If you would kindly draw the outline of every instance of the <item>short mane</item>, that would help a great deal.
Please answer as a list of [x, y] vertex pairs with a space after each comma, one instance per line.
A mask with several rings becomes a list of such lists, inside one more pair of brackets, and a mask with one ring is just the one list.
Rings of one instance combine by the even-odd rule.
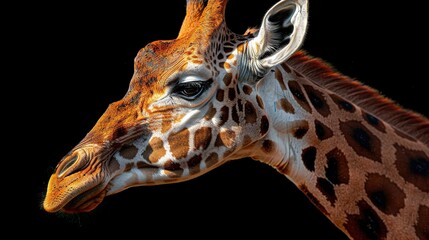
[[305, 51], [299, 51], [286, 61], [287, 65], [296, 71], [305, 76], [316, 84], [334, 92], [345, 99], [357, 105], [366, 111], [378, 117], [384, 121], [390, 124], [398, 130], [416, 139], [429, 146], [429, 120], [420, 114], [401, 107], [390, 99], [383, 96], [376, 90], [359, 82], [341, 74], [336, 71], [328, 64], [321, 59], [310, 56]]

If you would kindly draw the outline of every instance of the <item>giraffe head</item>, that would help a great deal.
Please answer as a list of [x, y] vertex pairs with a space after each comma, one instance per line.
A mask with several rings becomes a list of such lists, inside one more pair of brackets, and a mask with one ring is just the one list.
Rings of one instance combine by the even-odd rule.
[[303, 0], [282, 0], [265, 13], [260, 30], [250, 30], [243, 35], [233, 33], [227, 27], [224, 19], [226, 0], [187, 0], [187, 13], [177, 38], [173, 40], [152, 42], [138, 52], [134, 66], [135, 71], [126, 94], [122, 99], [109, 105], [106, 111], [85, 138], [59, 162], [49, 181], [43, 206], [46, 211], [81, 212], [90, 211], [100, 204], [105, 196], [113, 194], [134, 186], [163, 184], [184, 181], [198, 176], [230, 160], [252, 155], [251, 146], [261, 141], [270, 131], [270, 120], [264, 107], [265, 103], [258, 94], [258, 86], [271, 67], [285, 60], [299, 48], [304, 37], [307, 23], [307, 2]]

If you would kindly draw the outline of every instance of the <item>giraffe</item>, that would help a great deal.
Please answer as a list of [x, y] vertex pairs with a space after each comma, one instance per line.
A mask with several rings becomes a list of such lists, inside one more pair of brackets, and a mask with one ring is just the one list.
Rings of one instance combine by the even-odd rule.
[[120, 192], [130, 187], [180, 182], [197, 177], [231, 160], [249, 157], [270, 165], [294, 183], [332, 222], [352, 239], [427, 239], [429, 234], [429, 199], [428, 120], [418, 114], [401, 108], [372, 89], [334, 71], [325, 63], [299, 50], [306, 33], [308, 11], [307, 0], [281, 1], [268, 10], [259, 29], [250, 29], [243, 35], [233, 33], [227, 28], [224, 18], [226, 1], [187, 0], [186, 15], [176, 40], [151, 42], [138, 53], [135, 59], [135, 71], [126, 94], [120, 101], [111, 104], [87, 136], [60, 161], [49, 182], [43, 208], [49, 212], [88, 212], [98, 206], [106, 196]]

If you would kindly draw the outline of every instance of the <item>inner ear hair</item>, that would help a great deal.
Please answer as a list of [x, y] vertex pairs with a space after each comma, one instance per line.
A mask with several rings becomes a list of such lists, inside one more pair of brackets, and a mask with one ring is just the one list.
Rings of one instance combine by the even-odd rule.
[[271, 40], [267, 43], [265, 51], [259, 56], [259, 60], [270, 56], [274, 53], [279, 49], [289, 44], [291, 39], [291, 36], [294, 30], [294, 27], [291, 20], [296, 9], [295, 5], [291, 5], [286, 8], [282, 9], [279, 11], [269, 16], [266, 23], [266, 30], [272, 35], [268, 38]]

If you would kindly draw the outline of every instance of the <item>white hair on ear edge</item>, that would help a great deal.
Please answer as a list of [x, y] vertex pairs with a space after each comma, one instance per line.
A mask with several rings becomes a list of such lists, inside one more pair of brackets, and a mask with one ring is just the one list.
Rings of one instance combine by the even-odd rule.
[[302, 44], [306, 31], [308, 14], [307, 10], [308, 6], [307, 0], [283, 0], [278, 3], [268, 10], [264, 17], [259, 31], [256, 37], [248, 42], [242, 63], [244, 67], [242, 68], [241, 77], [250, 81], [254, 78], [260, 78], [272, 67], [287, 60]]

